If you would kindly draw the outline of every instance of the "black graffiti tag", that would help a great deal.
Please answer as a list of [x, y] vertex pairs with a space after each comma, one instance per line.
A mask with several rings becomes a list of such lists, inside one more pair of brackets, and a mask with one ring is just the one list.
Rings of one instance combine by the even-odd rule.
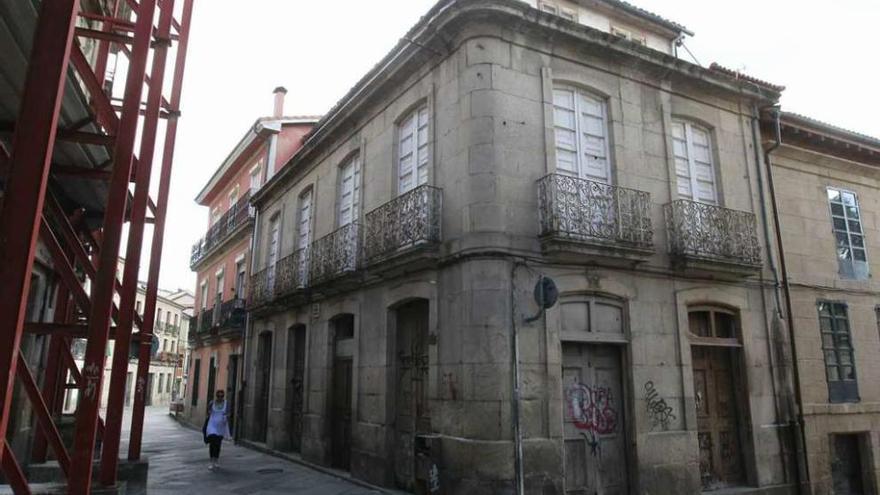
[[652, 423], [651, 426], [652, 430], [660, 425], [666, 431], [669, 427], [669, 423], [677, 418], [676, 417], [671, 406], [668, 405], [664, 399], [660, 397], [652, 381], [647, 381], [644, 386], [646, 394], [646, 405], [648, 413]]

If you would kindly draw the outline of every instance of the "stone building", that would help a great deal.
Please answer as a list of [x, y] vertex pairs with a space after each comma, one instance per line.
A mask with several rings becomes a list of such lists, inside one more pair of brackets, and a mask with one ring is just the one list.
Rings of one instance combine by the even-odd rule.
[[880, 283], [872, 276], [880, 271], [877, 257], [880, 252], [880, 140], [786, 112], [779, 115], [778, 135], [775, 112], [765, 116], [764, 137], [771, 163], [787, 275], [786, 279], [792, 307], [797, 361], [812, 493], [825, 494], [877, 493], [880, 470], [880, 317]]
[[[703, 68], [675, 57], [677, 42], [690, 33], [681, 26], [617, 0], [530, 3], [513, 0], [442, 0], [318, 123], [288, 165], [251, 198], [256, 209], [254, 266], [249, 297], [250, 320], [245, 346], [243, 438], [266, 448], [297, 453], [308, 461], [350, 471], [353, 477], [413, 491], [439, 483], [444, 493], [512, 493], [521, 482], [525, 493], [696, 493], [703, 489], [738, 487], [737, 493], [789, 493], [798, 481], [786, 339], [775, 289], [777, 265], [772, 227], [765, 214], [766, 187], [757, 110], [776, 102], [782, 88], [717, 67]], [[548, 279], [559, 289], [558, 303], [541, 314], [533, 296], [534, 287]]]
[[253, 213], [248, 200], [268, 179], [278, 172], [300, 145], [302, 137], [311, 129], [317, 117], [283, 116], [286, 88], [279, 87], [274, 90], [274, 115], [257, 119], [247, 130], [225, 159], [217, 168], [196, 198], [198, 204], [207, 207], [208, 219], [205, 235], [193, 245], [189, 266], [196, 274], [194, 330], [189, 334], [191, 355], [187, 365], [187, 396], [184, 402], [184, 420], [201, 427], [208, 403], [216, 389], [225, 389], [233, 409], [237, 408], [237, 385], [240, 372], [241, 339], [246, 317], [244, 304], [247, 282], [250, 275], [250, 255], [253, 226]]

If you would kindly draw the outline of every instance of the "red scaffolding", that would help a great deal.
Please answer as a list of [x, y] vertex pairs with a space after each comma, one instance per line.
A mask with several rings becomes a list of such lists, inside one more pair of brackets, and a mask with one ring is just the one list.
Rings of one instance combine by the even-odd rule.
[[[16, 102], [2, 102], [18, 111], [13, 122], [0, 121], [0, 131], [12, 136], [4, 143], [0, 139], [0, 176], [4, 178], [0, 200], [0, 354], [0, 469], [16, 494], [32, 493], [22, 468], [26, 459], [17, 459], [6, 439], [16, 383], [24, 390], [36, 420], [31, 461], [46, 461], [51, 451], [66, 479], [68, 494], [90, 493], [96, 444], [100, 440], [100, 485], [116, 485], [130, 344], [135, 345], [138, 362], [128, 459], [139, 460], [144, 411], [165, 220], [193, 0], [42, 0], [35, 15], [30, 53]], [[51, 258], [51, 266], [59, 282], [53, 322], [26, 322], [29, 288], [37, 246], [43, 246]], [[44, 375], [36, 377], [20, 351], [21, 337], [28, 332], [48, 336]], [[138, 274], [146, 224], [154, 224], [143, 320], [135, 311]], [[72, 386], [79, 389], [72, 448], [66, 446], [57, 422], [66, 389]], [[107, 84], [109, 56], [127, 59], [123, 98], [113, 98], [112, 84]], [[105, 418], [99, 416], [109, 339], [115, 340]], [[116, 277], [124, 224], [129, 226], [122, 280]], [[79, 366], [71, 351], [71, 340], [86, 339], [84, 358]], [[155, 201], [149, 196], [153, 162], [160, 165], [158, 191]], [[81, 101], [86, 117], [70, 123], [68, 104], [75, 106]], [[162, 118], [166, 120], [161, 156], [155, 153]], [[35, 8], [30, 0], [10, 0], [22, 5], [20, 12]], [[166, 79], [166, 67], [173, 67], [172, 77]]]

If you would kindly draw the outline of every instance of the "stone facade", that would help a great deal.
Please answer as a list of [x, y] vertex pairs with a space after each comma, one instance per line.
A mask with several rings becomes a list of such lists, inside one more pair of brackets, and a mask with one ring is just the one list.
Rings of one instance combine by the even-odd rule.
[[[775, 247], [761, 211], [767, 180], [761, 158], [756, 108], [776, 101], [780, 87], [743, 82], [510, 0], [440, 1], [399, 46], [320, 123], [289, 165], [256, 195], [255, 273], [249, 293], [250, 321], [245, 346], [243, 438], [273, 449], [298, 452], [304, 460], [351, 470], [352, 476], [381, 485], [424, 489], [436, 472], [443, 493], [514, 493], [520, 452], [525, 493], [564, 493], [578, 487], [622, 493], [696, 493], [701, 487], [742, 486], [745, 493], [790, 493], [796, 483], [786, 337], [774, 296]], [[587, 93], [605, 109], [608, 176], [600, 185], [582, 179], [559, 185], [555, 88]], [[676, 168], [676, 126], [687, 122], [707, 131], [716, 204], [678, 202], [683, 180]], [[442, 206], [433, 210], [430, 195], [401, 208], [420, 188], [398, 195], [406, 126], [425, 110], [426, 184], [442, 191]], [[540, 316], [532, 291], [542, 277], [555, 281], [560, 301]], [[347, 165], [358, 165], [355, 219], [340, 214], [347, 200]], [[576, 222], [569, 218], [582, 208], [596, 215]], [[405, 243], [417, 223], [423, 236]]]
[[[880, 456], [880, 344], [877, 337], [880, 326], [880, 284], [872, 277], [880, 268], [877, 258], [880, 247], [880, 178], [879, 141], [790, 114], [780, 116], [782, 145], [770, 154], [791, 296], [800, 382], [812, 493], [877, 493]], [[847, 242], [839, 243], [835, 235], [842, 232], [840, 210], [830, 202], [829, 192], [853, 193], [858, 204], [858, 216], [852, 217], [853, 206], [846, 205], [851, 235], [856, 236], [855, 251], [861, 243], [866, 246], [867, 270], [861, 276], [846, 267]], [[819, 307], [823, 303], [832, 303], [844, 308], [848, 328], [833, 328], [848, 333], [849, 337], [828, 334], [827, 317], [821, 323]], [[775, 143], [774, 117], [767, 116], [764, 139], [769, 146]], [[838, 354], [843, 365], [853, 362], [852, 379], [840, 380], [850, 373], [836, 367]], [[835, 389], [846, 382], [856, 385], [845, 394], [838, 394]], [[844, 249], [842, 264], [839, 249]]]

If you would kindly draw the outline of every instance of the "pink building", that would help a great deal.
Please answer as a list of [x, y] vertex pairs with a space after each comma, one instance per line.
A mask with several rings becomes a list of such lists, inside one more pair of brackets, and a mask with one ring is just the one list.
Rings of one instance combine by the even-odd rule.
[[317, 121], [317, 117], [283, 117], [285, 89], [281, 87], [275, 89], [274, 111], [272, 116], [257, 119], [218, 168], [196, 198], [197, 203], [208, 208], [207, 232], [193, 245], [190, 268], [197, 273], [194, 314], [189, 337], [192, 350], [187, 367], [188, 383], [185, 400], [185, 416], [191, 423], [200, 425], [203, 420], [207, 404], [216, 389], [225, 389], [235, 408], [237, 401], [236, 383], [240, 372], [243, 334], [245, 330], [246, 316], [244, 303], [250, 272], [250, 255], [254, 211], [249, 205], [250, 196], [270, 179], [300, 147], [304, 137]]

